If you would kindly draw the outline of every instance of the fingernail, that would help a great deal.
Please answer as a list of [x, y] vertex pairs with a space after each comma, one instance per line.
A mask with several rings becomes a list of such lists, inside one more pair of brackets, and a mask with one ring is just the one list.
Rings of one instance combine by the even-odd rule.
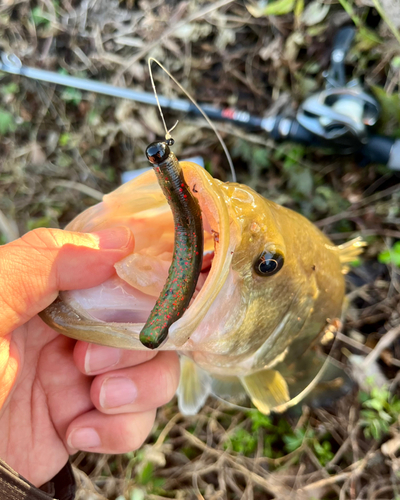
[[122, 226], [103, 230], [92, 234], [97, 234], [99, 241], [99, 245], [100, 249], [119, 249], [123, 250], [129, 246], [133, 237], [132, 233], [126, 226]]
[[120, 349], [93, 344], [89, 344], [85, 357], [85, 372], [89, 374], [94, 372], [115, 366], [120, 360], [122, 353]]
[[101, 441], [99, 436], [96, 430], [92, 428], [79, 428], [72, 431], [69, 436], [67, 441], [69, 446], [75, 449], [84, 450], [92, 448], [96, 448], [101, 446]]
[[104, 408], [114, 408], [133, 403], [137, 397], [138, 392], [135, 384], [129, 379], [125, 377], [108, 377], [103, 383], [100, 392], [100, 405]]

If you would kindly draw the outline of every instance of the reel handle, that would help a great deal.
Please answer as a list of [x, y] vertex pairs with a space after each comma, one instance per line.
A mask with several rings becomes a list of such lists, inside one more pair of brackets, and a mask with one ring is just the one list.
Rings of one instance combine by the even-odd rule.
[[326, 80], [327, 88], [332, 87], [344, 87], [346, 84], [346, 79], [344, 61], [353, 41], [356, 32], [354, 27], [350, 26], [347, 26], [340, 29], [335, 36], [331, 54], [331, 67], [329, 71], [325, 71], [323, 74]]

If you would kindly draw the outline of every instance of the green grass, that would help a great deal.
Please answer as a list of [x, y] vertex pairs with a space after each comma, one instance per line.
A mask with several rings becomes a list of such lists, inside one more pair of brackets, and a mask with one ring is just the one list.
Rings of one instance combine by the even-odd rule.
[[370, 395], [361, 391], [359, 396], [362, 406], [360, 422], [365, 436], [379, 441], [384, 435], [388, 434], [390, 427], [395, 423], [399, 421], [400, 413], [400, 400], [397, 396], [390, 393], [386, 388], [372, 388]]

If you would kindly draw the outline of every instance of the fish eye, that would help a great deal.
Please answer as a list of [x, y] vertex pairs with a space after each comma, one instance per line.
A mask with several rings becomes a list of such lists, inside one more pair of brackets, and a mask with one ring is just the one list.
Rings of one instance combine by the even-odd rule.
[[282, 254], [277, 252], [272, 252], [264, 251], [257, 259], [254, 264], [254, 269], [257, 274], [261, 276], [271, 276], [277, 273], [282, 267], [284, 263], [284, 258]]

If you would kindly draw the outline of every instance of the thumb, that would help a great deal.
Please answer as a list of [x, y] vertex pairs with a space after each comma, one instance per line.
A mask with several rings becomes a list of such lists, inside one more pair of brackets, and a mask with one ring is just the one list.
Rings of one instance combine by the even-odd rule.
[[81, 233], [42, 228], [29, 232], [22, 237], [0, 248], [0, 338], [24, 323], [53, 302], [60, 290], [66, 290], [93, 287], [103, 282], [115, 272], [113, 265], [134, 250], [134, 237], [127, 227], [117, 227], [93, 233]]

